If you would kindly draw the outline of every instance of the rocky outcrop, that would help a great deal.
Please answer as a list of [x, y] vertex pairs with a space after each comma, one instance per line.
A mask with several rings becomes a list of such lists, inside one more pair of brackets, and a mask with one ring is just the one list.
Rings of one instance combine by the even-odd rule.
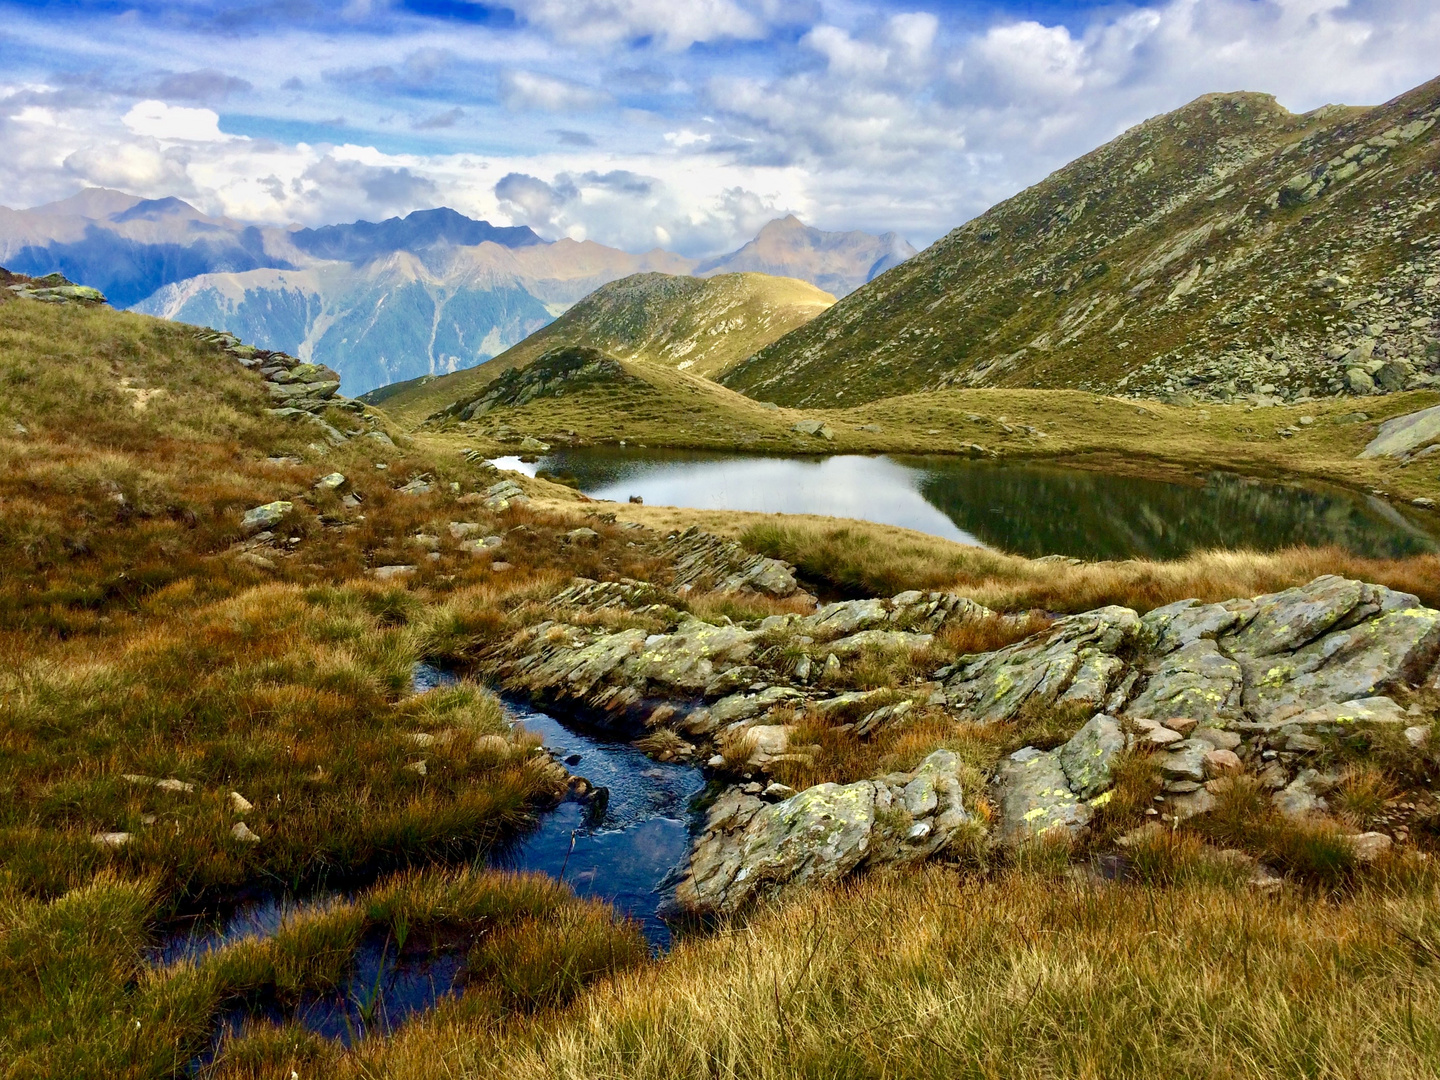
[[[772, 616], [751, 627], [707, 622], [679, 609], [682, 585], [671, 594], [638, 582], [592, 582], [579, 579], [554, 599], [555, 617], [524, 630], [498, 648], [490, 658], [493, 674], [508, 690], [616, 719], [645, 720], [662, 706], [666, 724], [692, 735], [713, 735], [723, 727], [725, 707], [719, 700], [743, 692], [758, 693], [776, 684], [807, 687], [829, 657], [839, 652], [852, 656], [867, 649], [912, 651], [930, 644], [933, 633], [950, 620], [994, 615], [986, 608], [950, 594], [907, 592], [887, 600], [843, 601], [819, 607], [813, 614]], [[626, 606], [667, 623], [666, 632], [650, 633], [638, 628], [605, 633], [563, 621], [567, 608]], [[884, 706], [894, 718], [896, 703], [876, 701], [866, 711], [865, 724]], [[679, 575], [693, 581], [694, 563], [680, 562]], [[836, 700], [827, 694], [795, 694], [796, 698]], [[737, 579], [710, 574], [710, 581], [724, 585]]]
[[905, 865], [933, 856], [951, 844], [971, 820], [964, 807], [960, 760], [950, 750], [932, 752], [913, 772], [890, 774], [849, 784], [822, 783], [774, 804], [731, 788], [710, 810], [687, 871], [677, 889], [676, 904], [692, 914], [732, 915], [789, 887], [832, 883], [861, 868]]
[[945, 690], [948, 703], [967, 719], [987, 723], [1014, 720], [1023, 708], [1073, 708], [1079, 711], [1103, 709], [1116, 690], [1122, 694], [1115, 706], [1123, 705], [1127, 670], [1126, 655], [1134, 652], [1141, 640], [1141, 623], [1137, 614], [1128, 608], [1108, 607], [1058, 620], [1049, 629], [1002, 650], [973, 657], [944, 672], [948, 679]]
[[1087, 824], [1093, 806], [1110, 786], [1108, 763], [1119, 750], [1138, 741], [1163, 751], [1156, 760], [1169, 796], [1167, 812], [1176, 820], [1207, 809], [1213, 800], [1202, 784], [1268, 754], [1278, 776], [1276, 806], [1289, 815], [1324, 809], [1315, 774], [1302, 761], [1325, 746], [1320, 737], [1378, 726], [1404, 727], [1410, 715], [1385, 694], [1404, 691], [1434, 677], [1440, 655], [1440, 612], [1421, 606], [1413, 595], [1328, 575], [1279, 593], [1209, 605], [1186, 601], [1152, 611], [1139, 620], [1127, 609], [1106, 609], [1059, 621], [1046, 633], [960, 665], [944, 693], [970, 719], [991, 722], [1104, 698], [1114, 716], [1096, 715], [1066, 744], [1053, 752], [1028, 747], [1011, 756], [997, 773], [1002, 839], [1013, 844], [1060, 827], [1073, 832]]
[[[741, 625], [691, 614], [678, 588], [636, 581], [575, 581], [552, 600], [551, 617], [495, 648], [489, 663], [501, 686], [641, 732], [666, 728], [669, 752], [706, 761], [717, 777], [743, 779], [711, 806], [675, 903], [691, 913], [730, 915], [790, 887], [834, 881], [868, 867], [905, 864], [943, 852], [963, 830], [983, 829], [963, 808], [959, 763], [950, 751], [935, 751], [916, 771], [794, 791], [768, 780], [785, 762], [812, 766], [816, 750], [801, 733], [818, 720], [862, 740], [943, 708], [956, 721], [987, 725], [1074, 720], [1068, 738], [1057, 746], [1026, 746], [1001, 761], [990, 780], [994, 840], [1008, 845], [1083, 830], [1111, 797], [1121, 754], [1150, 752], [1164, 791], [1153, 812], [1168, 824], [1210, 810], [1218, 797], [1212, 788], [1240, 769], [1259, 774], [1283, 814], [1321, 812], [1334, 778], [1316, 770], [1327, 737], [1371, 729], [1416, 730], [1413, 746], [1429, 737], [1395, 698], [1440, 675], [1440, 615], [1405, 593], [1329, 575], [1283, 592], [1213, 604], [1185, 600], [1147, 613], [1115, 606], [1066, 617], [1006, 648], [962, 657], [930, 681], [873, 690], [843, 689], [844, 657], [873, 651], [912, 658], [933, 644], [952, 620], [1001, 618], [985, 608], [952, 594], [908, 592], [886, 599], [849, 600]], [[721, 572], [690, 578], [698, 564], [733, 565], [728, 547], [693, 533], [663, 540], [687, 583], [724, 584]], [[601, 630], [590, 612], [628, 612], [640, 625]]]
[[682, 594], [696, 588], [725, 592], [756, 592], [779, 598], [790, 597], [799, 591], [792, 566], [779, 560], [748, 552], [736, 543], [691, 527], [666, 539], [657, 553], [674, 562], [674, 586]]
[[99, 290], [75, 284], [59, 273], [52, 273], [39, 278], [31, 278], [25, 275], [15, 274], [0, 268], [0, 281], [10, 294], [18, 298], [53, 304], [71, 304], [83, 306], [93, 306], [107, 303], [107, 297]]
[[265, 381], [267, 391], [276, 410], [294, 410], [298, 412], [317, 413], [332, 404], [340, 386], [340, 377], [336, 372], [325, 366], [306, 363], [285, 353], [261, 349], [242, 343], [232, 335], [226, 333], [208, 332], [201, 339], [219, 346], [242, 366], [258, 372]]
[[1105, 608], [1059, 620], [1043, 633], [996, 652], [971, 658], [946, 673], [946, 700], [967, 719], [983, 722], [1012, 721], [1023, 709], [1084, 708], [1158, 720], [1187, 716], [1203, 723], [1277, 722], [1321, 706], [1381, 695], [1388, 688], [1419, 683], [1440, 657], [1440, 613], [1422, 606], [1415, 596], [1331, 575], [1280, 593], [1210, 605], [1188, 600], [1150, 612], [1142, 619], [1127, 608]]

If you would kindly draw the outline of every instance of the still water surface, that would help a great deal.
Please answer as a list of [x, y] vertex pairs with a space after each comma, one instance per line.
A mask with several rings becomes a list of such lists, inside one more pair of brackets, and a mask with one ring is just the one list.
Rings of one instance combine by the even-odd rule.
[[707, 452], [598, 448], [556, 452], [527, 467], [515, 459], [499, 459], [497, 465], [572, 475], [589, 496], [618, 501], [638, 494], [647, 504], [850, 517], [900, 526], [967, 543], [978, 543], [1027, 556], [1064, 555], [1088, 559], [1171, 558], [1211, 548], [1273, 550], [1294, 545], [1338, 545], [1363, 556], [1395, 557], [1440, 549], [1433, 526], [1379, 499], [1335, 487], [1276, 484], [1218, 472], [1186, 485], [1042, 464], [980, 462], [944, 457], [837, 456], [825, 458], [766, 457]]

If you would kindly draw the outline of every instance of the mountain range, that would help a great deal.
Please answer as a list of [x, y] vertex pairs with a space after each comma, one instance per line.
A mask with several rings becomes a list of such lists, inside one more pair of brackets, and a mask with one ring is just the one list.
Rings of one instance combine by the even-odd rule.
[[851, 405], [903, 393], [957, 387], [1068, 388], [1171, 398], [1270, 402], [1440, 386], [1440, 125], [1440, 78], [1375, 108], [1329, 106], [1297, 116], [1265, 94], [1212, 94], [1138, 126], [966, 224], [720, 376], [726, 386], [787, 406]]
[[444, 208], [414, 212], [403, 218], [313, 228], [264, 228], [222, 217], [210, 217], [177, 198], [147, 200], [115, 191], [90, 189], [63, 201], [27, 210], [0, 209], [0, 265], [34, 275], [55, 271], [104, 291], [116, 306], [228, 331], [262, 347], [285, 351], [339, 371], [346, 394], [357, 394], [389, 383], [471, 367], [506, 351], [602, 285], [640, 272], [709, 276], [749, 269], [799, 278], [835, 294], [849, 292], [915, 252], [895, 234], [823, 233], [790, 216], [770, 223], [749, 243], [729, 255], [700, 261], [658, 249], [636, 255], [589, 241], [546, 241], [527, 227], [497, 227]]

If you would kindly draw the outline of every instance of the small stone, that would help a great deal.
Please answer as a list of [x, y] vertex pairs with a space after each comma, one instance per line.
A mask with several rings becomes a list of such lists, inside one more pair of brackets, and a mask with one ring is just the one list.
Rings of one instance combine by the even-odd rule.
[[255, 569], [269, 572], [277, 569], [277, 564], [271, 559], [254, 552], [244, 552], [236, 557], [236, 561]]
[[1302, 426], [1310, 426], [1314, 424], [1315, 420], [1313, 416], [1306, 415], [1299, 418], [1298, 423]]
[[1369, 862], [1389, 852], [1394, 844], [1392, 838], [1384, 833], [1372, 831], [1348, 836], [1346, 838], [1356, 859], [1362, 862]]
[[412, 772], [419, 776], [423, 777], [427, 775], [427, 769], [426, 762], [422, 760], [408, 764], [404, 767], [406, 771]]
[[566, 533], [566, 537], [567, 541], [573, 544], [578, 543], [590, 543], [599, 539], [599, 534], [593, 529], [586, 527], [580, 527]]
[[1164, 726], [1179, 733], [1183, 737], [1189, 737], [1198, 725], [1198, 721], [1192, 718], [1184, 717], [1174, 717], [1164, 720]]
[[1219, 776], [1238, 771], [1243, 768], [1243, 762], [1232, 750], [1218, 747], [1203, 755], [1204, 767], [1207, 774], [1211, 776]]
[[496, 573], [508, 571], [512, 568], [512, 564], [502, 560], [493, 562], [490, 567], [491, 571]]
[[369, 575], [381, 581], [387, 581], [413, 574], [417, 569], [416, 565], [406, 564], [396, 564], [377, 567], [368, 571]]
[[1345, 382], [1349, 389], [1357, 395], [1368, 395], [1373, 393], [1375, 389], [1374, 381], [1368, 372], [1360, 368], [1349, 368], [1345, 374]]
[[436, 742], [436, 738], [433, 734], [426, 732], [414, 732], [407, 733], [406, 737], [412, 744], [420, 747], [424, 747], [432, 745]]
[[1318, 753], [1324, 749], [1324, 744], [1318, 739], [1313, 736], [1302, 733], [1289, 734], [1286, 740], [1285, 751], [1293, 753]]
[[795, 789], [789, 786], [775, 781], [771, 781], [766, 786], [762, 793], [764, 797], [771, 799], [781, 800], [790, 798], [797, 793]]
[[1190, 780], [1175, 780], [1167, 782], [1164, 786], [1164, 791], [1168, 793], [1177, 794], [1188, 794], [1200, 789], [1202, 785], [1196, 781]]
[[1416, 725], [1405, 729], [1404, 736], [1410, 746], [1416, 749], [1423, 749], [1428, 745], [1431, 735], [1431, 727], [1427, 725]]
[[240, 842], [252, 844], [259, 843], [261, 838], [247, 826], [244, 821], [235, 823], [231, 830], [231, 834], [234, 839]]
[[824, 677], [833, 679], [839, 676], [841, 669], [840, 661], [834, 653], [830, 653], [827, 657], [824, 666]]
[[193, 793], [195, 786], [193, 783], [184, 782], [174, 778], [168, 778], [156, 781], [154, 786], [158, 789], [174, 793], [182, 793], [186, 794]]
[[233, 811], [237, 813], [244, 814], [253, 810], [253, 804], [237, 791], [231, 791], [228, 796], [229, 802]]
[[1193, 732], [1192, 737], [1208, 742], [1218, 749], [1234, 751], [1242, 744], [1242, 738], [1238, 733], [1211, 727], [1199, 727]]
[[121, 832], [107, 832], [94, 834], [91, 839], [97, 846], [109, 848], [118, 848], [133, 840], [133, 833], [119, 831]]
[[347, 482], [347, 478], [341, 473], [337, 472], [333, 472], [320, 478], [314, 485], [314, 490], [321, 491], [334, 491], [339, 489]]
[[278, 500], [251, 508], [243, 516], [241, 526], [246, 533], [254, 533], [273, 528], [293, 509], [293, 502]]
[[1167, 727], [1158, 725], [1145, 735], [1145, 741], [1156, 747], [1162, 747], [1183, 741], [1183, 735]]

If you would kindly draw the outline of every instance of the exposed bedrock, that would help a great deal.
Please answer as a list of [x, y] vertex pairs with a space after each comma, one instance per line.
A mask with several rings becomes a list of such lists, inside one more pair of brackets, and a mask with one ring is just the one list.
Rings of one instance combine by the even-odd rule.
[[[665, 729], [673, 753], [701, 755], [719, 776], [761, 777], [784, 760], [805, 760], [813, 748], [797, 744], [797, 717], [808, 710], [867, 739], [923, 709], [943, 709], [956, 722], [1003, 724], [1039, 719], [1072, 732], [1058, 747], [1023, 747], [964, 790], [955, 754], [936, 750], [914, 771], [793, 792], [776, 784], [732, 788], [710, 808], [677, 899], [682, 909], [727, 915], [794, 885], [835, 880], [865, 867], [905, 864], [934, 856], [984, 829], [974, 801], [983, 794], [995, 808], [991, 841], [1013, 845], [1055, 830], [1079, 832], [1109, 797], [1117, 755], [1136, 747], [1152, 752], [1165, 784], [1163, 816], [1172, 822], [1210, 809], [1213, 783], [1240, 769], [1260, 776], [1285, 814], [1321, 811], [1332, 778], [1312, 767], [1323, 736], [1369, 726], [1416, 725], [1406, 695], [1440, 677], [1440, 615], [1409, 594], [1328, 575], [1284, 592], [1214, 604], [1186, 600], [1145, 614], [1114, 606], [1066, 617], [1004, 649], [961, 657], [934, 675], [894, 689], [841, 691], [820, 673], [861, 652], [924, 659], [952, 620], [1002, 618], [961, 596], [918, 592], [825, 605], [808, 614], [775, 616], [741, 625], [687, 613], [679, 595], [647, 584], [577, 581], [555, 600], [550, 619], [519, 633], [489, 658], [494, 674], [505, 688], [636, 731]], [[625, 610], [646, 626], [597, 629], [587, 613]]]

